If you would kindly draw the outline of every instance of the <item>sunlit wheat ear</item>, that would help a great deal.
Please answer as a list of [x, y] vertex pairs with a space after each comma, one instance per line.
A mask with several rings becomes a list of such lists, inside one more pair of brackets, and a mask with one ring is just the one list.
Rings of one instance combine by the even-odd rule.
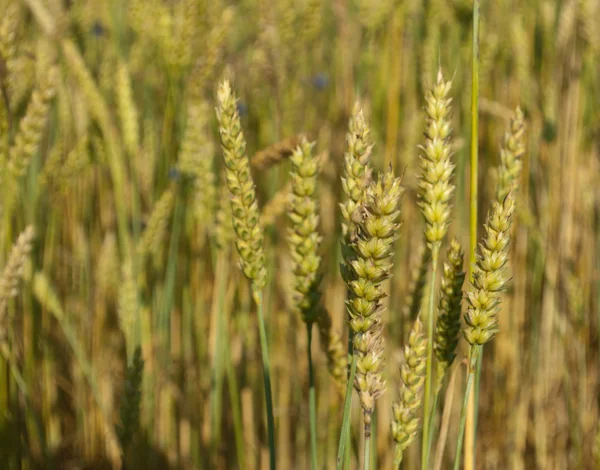
[[362, 109], [357, 102], [354, 107], [349, 123], [349, 129], [346, 137], [347, 143], [347, 149], [344, 160], [344, 171], [342, 179], [342, 184], [345, 195], [345, 201], [341, 204], [342, 222], [343, 233], [347, 240], [353, 238], [356, 231], [357, 223], [362, 219], [361, 205], [366, 193], [366, 190], [371, 182], [371, 173], [370, 159], [373, 145], [370, 139], [370, 129], [365, 120]]
[[498, 172], [498, 179], [496, 196], [497, 200], [504, 200], [508, 193], [512, 192], [514, 197], [521, 176], [523, 165], [523, 157], [525, 153], [525, 131], [526, 129], [523, 112], [518, 106], [513, 116], [510, 121], [510, 125], [505, 134], [500, 153], [501, 160]]
[[398, 468], [404, 451], [414, 440], [418, 432], [420, 424], [420, 410], [423, 400], [423, 386], [425, 378], [427, 349], [427, 339], [423, 333], [422, 322], [417, 318], [413, 325], [408, 341], [404, 349], [404, 361], [401, 367], [401, 381], [398, 400], [393, 405], [393, 414], [391, 426], [392, 435], [396, 444], [394, 468]]
[[466, 323], [463, 333], [467, 341], [472, 345], [482, 345], [490, 341], [498, 331], [498, 313], [501, 294], [507, 287], [506, 268], [509, 258], [511, 236], [510, 232], [514, 207], [514, 201], [510, 193], [503, 201], [494, 201], [485, 226], [485, 234], [480, 246], [480, 251], [477, 256], [477, 262], [473, 272], [472, 290], [467, 293], [468, 308], [464, 318]]
[[371, 416], [373, 412], [376, 399], [385, 391], [385, 381], [382, 376], [383, 362], [382, 312], [384, 308], [382, 301], [387, 296], [382, 284], [390, 275], [393, 264], [392, 257], [393, 244], [398, 235], [400, 224], [400, 203], [404, 190], [400, 184], [400, 179], [395, 177], [390, 169], [370, 186], [363, 204], [364, 217], [358, 228], [356, 241], [351, 245], [356, 256], [345, 269], [349, 294], [347, 305], [350, 318], [350, 327], [354, 333], [353, 342], [355, 353], [357, 357], [356, 376], [354, 385], [359, 394], [365, 421], [365, 437], [370, 435]]
[[441, 243], [447, 231], [450, 214], [450, 200], [454, 191], [454, 186], [451, 182], [451, 178], [454, 168], [451, 158], [452, 154], [450, 112], [450, 105], [452, 100], [449, 96], [451, 81], [445, 81], [440, 69], [437, 78], [437, 82], [426, 94], [426, 104], [425, 108], [427, 119], [425, 130], [426, 141], [421, 148], [420, 159], [421, 173], [419, 179], [419, 203], [426, 223], [425, 234], [426, 239], [431, 246]]
[[24, 175], [31, 159], [37, 151], [40, 141], [42, 137], [48, 116], [51, 101], [55, 94], [55, 85], [57, 80], [58, 70], [56, 67], [52, 67], [40, 79], [32, 94], [30, 102], [25, 115], [19, 123], [19, 130], [15, 138], [14, 144], [9, 151], [9, 160], [8, 167], [13, 176], [20, 177]]
[[144, 362], [141, 355], [141, 348], [137, 347], [132, 357], [132, 361], [127, 367], [124, 387], [124, 391], [120, 408], [120, 423], [117, 427], [117, 435], [122, 451], [125, 451], [139, 427], [141, 396]]
[[452, 239], [448, 254], [448, 262], [444, 264], [440, 290], [439, 311], [435, 334], [434, 351], [437, 358], [437, 382], [436, 387], [439, 394], [446, 372], [456, 357], [456, 349], [458, 342], [458, 336], [460, 329], [462, 290], [465, 274], [463, 270], [464, 254], [457, 239]]
[[9, 300], [17, 296], [19, 291], [19, 284], [23, 277], [23, 272], [25, 264], [28, 259], [30, 254], [35, 233], [33, 227], [29, 226], [21, 233], [11, 249], [7, 262], [3, 270], [0, 279], [0, 336], [2, 336], [2, 330], [5, 330], [4, 318]]
[[260, 225], [258, 205], [256, 201], [255, 188], [250, 171], [249, 161], [246, 152], [246, 145], [236, 104], [236, 99], [229, 83], [226, 79], [220, 84], [217, 95], [218, 103], [216, 110], [221, 138], [224, 166], [225, 164], [227, 186], [229, 190], [234, 229], [236, 234], [235, 242], [240, 257], [243, 274], [252, 282], [255, 289], [261, 290], [266, 284], [266, 271], [263, 247], [263, 231]]
[[317, 180], [319, 168], [319, 164], [316, 157], [313, 153], [313, 145], [304, 139], [294, 151], [291, 158], [292, 169], [291, 173], [292, 189], [289, 206], [289, 214], [290, 226], [288, 230], [288, 243], [290, 248], [292, 260], [292, 269], [294, 277], [294, 301], [295, 307], [305, 323], [310, 324], [314, 323], [318, 314], [318, 307], [321, 295], [319, 285], [321, 279], [320, 268], [321, 262], [320, 249], [321, 237], [319, 233], [319, 220], [317, 192]]

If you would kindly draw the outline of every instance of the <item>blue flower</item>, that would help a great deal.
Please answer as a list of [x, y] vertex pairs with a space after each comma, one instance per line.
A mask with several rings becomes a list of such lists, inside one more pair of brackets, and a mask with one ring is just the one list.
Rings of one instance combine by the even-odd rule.
[[95, 21], [91, 29], [91, 32], [94, 36], [99, 37], [103, 36], [105, 31], [104, 27], [102, 25], [99, 21]]
[[238, 102], [236, 108], [237, 106], [237, 110], [240, 117], [242, 117], [248, 114], [248, 107], [245, 103], [241, 102]]
[[174, 180], [179, 180], [181, 176], [181, 173], [177, 167], [173, 167], [169, 170], [168, 175], [169, 179]]
[[328, 86], [329, 82], [329, 76], [325, 73], [319, 73], [312, 77], [311, 82], [313, 86], [319, 90], [323, 90], [324, 89]]

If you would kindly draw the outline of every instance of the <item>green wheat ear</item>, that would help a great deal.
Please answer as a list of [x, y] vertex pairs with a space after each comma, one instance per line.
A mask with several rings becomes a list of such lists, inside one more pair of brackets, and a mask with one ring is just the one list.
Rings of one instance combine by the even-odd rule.
[[448, 250], [448, 262], [444, 264], [440, 290], [439, 311], [438, 320], [435, 333], [434, 352], [437, 358], [437, 390], [439, 394], [446, 372], [456, 357], [456, 349], [458, 342], [458, 334], [460, 330], [460, 322], [462, 294], [462, 288], [465, 277], [463, 269], [464, 259], [464, 253], [457, 239], [453, 239]]

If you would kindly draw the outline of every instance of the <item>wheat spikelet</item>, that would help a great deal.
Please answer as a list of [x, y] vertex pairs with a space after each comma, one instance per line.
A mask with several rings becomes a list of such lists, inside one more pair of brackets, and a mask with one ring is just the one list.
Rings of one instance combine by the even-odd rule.
[[303, 136], [301, 133], [300, 135], [289, 137], [266, 148], [256, 153], [251, 159], [251, 165], [255, 170], [264, 171], [292, 155], [296, 147], [302, 142]]
[[409, 297], [406, 305], [404, 308], [404, 317], [413, 321], [414, 321], [421, 309], [422, 300], [425, 287], [427, 280], [426, 276], [431, 262], [431, 250], [424, 245], [421, 248], [421, 252], [419, 264], [413, 272], [409, 289]]
[[236, 246], [241, 260], [243, 273], [252, 282], [255, 289], [260, 290], [266, 285], [266, 271], [263, 247], [263, 233], [260, 223], [258, 206], [256, 200], [254, 183], [251, 176], [249, 163], [246, 151], [246, 145], [236, 104], [236, 99], [228, 81], [223, 81], [219, 87], [218, 94], [217, 119], [218, 117], [227, 184], [229, 189], [234, 228], [236, 235]]
[[291, 173], [292, 189], [289, 207], [290, 227], [288, 231], [288, 243], [291, 251], [294, 279], [294, 303], [304, 322], [311, 326], [315, 321], [319, 311], [318, 307], [321, 296], [319, 285], [321, 280], [320, 267], [321, 263], [320, 246], [322, 238], [319, 233], [319, 212], [318, 201], [316, 192], [319, 167], [319, 163], [313, 152], [314, 143], [310, 143], [304, 138], [294, 152], [291, 158], [292, 169]]
[[97, 285], [98, 295], [103, 296], [112, 297], [113, 295], [121, 285], [121, 283], [115, 273], [120, 271], [119, 265], [117, 239], [116, 236], [112, 231], [105, 235], [105, 236], [97, 256], [94, 279]]
[[501, 161], [498, 173], [498, 180], [496, 194], [496, 199], [500, 201], [505, 199], [509, 192], [514, 192], [518, 186], [523, 166], [522, 158], [525, 152], [525, 144], [524, 139], [525, 127], [524, 116], [520, 107], [517, 107], [512, 118], [508, 129], [505, 134], [503, 144], [501, 148], [500, 155]]
[[391, 168], [370, 186], [364, 202], [364, 218], [359, 227], [356, 241], [351, 244], [356, 257], [344, 267], [349, 293], [347, 308], [350, 319], [349, 324], [354, 334], [353, 339], [354, 351], [357, 357], [355, 385], [360, 397], [365, 421], [365, 437], [370, 435], [371, 416], [373, 412], [375, 401], [385, 390], [385, 382], [381, 374], [383, 369], [383, 344], [381, 315], [384, 308], [382, 302], [386, 295], [382, 283], [389, 277], [393, 263], [391, 250], [400, 226], [400, 200], [404, 191], [400, 184], [400, 178], [394, 178]]
[[219, 190], [218, 206], [216, 211], [214, 235], [218, 250], [227, 250], [233, 242], [235, 235], [232, 222], [231, 205], [229, 201], [229, 191], [223, 174], [222, 181]]
[[119, 285], [118, 300], [118, 316], [120, 328], [124, 335], [126, 342], [126, 347], [129, 354], [133, 353], [134, 343], [133, 337], [134, 335], [134, 326], [136, 321], [138, 308], [137, 291], [137, 286], [134, 278], [132, 261], [125, 261], [122, 266], [121, 271], [121, 281]]
[[58, 71], [54, 66], [47, 71], [47, 75], [42, 77], [33, 93], [25, 115], [22, 119], [19, 126], [19, 131], [16, 136], [14, 143], [9, 152], [9, 157], [8, 168], [12, 175], [17, 178], [23, 176], [33, 155], [34, 155], [38, 148], [48, 116], [50, 103], [55, 93], [55, 85], [57, 78]]
[[83, 135], [74, 146], [63, 159], [64, 151], [63, 141], [58, 141], [50, 152], [45, 164], [42, 172], [39, 176], [39, 181], [40, 185], [48, 187], [60, 188], [69, 183], [86, 168], [89, 163], [89, 154], [88, 150], [89, 144], [89, 140], [88, 135]]
[[[9, 110], [5, 109], [12, 100], [12, 96], [17, 69], [17, 32], [20, 20], [18, 3], [15, 1], [11, 1], [3, 12], [0, 21], [0, 85], [2, 85], [2, 95], [0, 101], [0, 134], [0, 157], [6, 158], [6, 153], [8, 149]], [[10, 88], [10, 95], [5, 91]]]
[[0, 323], [4, 331], [4, 317], [9, 300], [17, 296], [18, 292], [19, 283], [23, 277], [23, 270], [32, 248], [33, 239], [35, 235], [33, 227], [29, 226], [21, 233], [11, 249], [6, 266], [4, 267], [0, 281]]
[[179, 156], [178, 167], [181, 172], [193, 178], [195, 197], [195, 212], [198, 220], [207, 229], [213, 226], [216, 191], [213, 164], [213, 157], [216, 150], [209, 131], [208, 117], [210, 108], [207, 103], [195, 97], [191, 97], [187, 109], [187, 123]]
[[449, 119], [451, 98], [447, 97], [451, 87], [451, 81], [445, 81], [441, 70], [439, 70], [436, 85], [426, 93], [426, 106], [427, 122], [425, 130], [426, 142], [421, 148], [420, 160], [421, 172], [419, 179], [419, 203], [426, 223], [425, 236], [431, 246], [441, 243], [447, 231], [450, 213], [450, 207], [449, 202], [454, 191], [454, 186], [450, 181], [454, 167], [451, 161], [452, 149], [450, 138], [451, 129]]
[[510, 194], [502, 201], [494, 201], [485, 226], [485, 235], [480, 247], [476, 265], [473, 271], [473, 290], [467, 293], [468, 308], [464, 317], [466, 324], [463, 329], [463, 333], [467, 341], [472, 345], [481, 345], [489, 342], [498, 331], [498, 313], [501, 293], [505, 290], [507, 282], [505, 273], [509, 255], [511, 236], [510, 232], [514, 207], [514, 200]]
[[192, 77], [192, 87], [195, 94], [202, 95], [206, 87], [211, 81], [217, 71], [218, 65], [222, 56], [226, 41], [228, 32], [234, 19], [234, 11], [233, 7], [228, 7], [223, 10], [220, 16], [207, 35], [206, 41], [201, 48], [203, 52], [200, 60], [196, 63]]
[[349, 130], [346, 137], [348, 147], [344, 161], [344, 175], [342, 179], [342, 183], [346, 199], [341, 205], [342, 227], [346, 245], [354, 236], [356, 229], [356, 224], [360, 222], [362, 217], [361, 206], [367, 188], [371, 182], [371, 175], [372, 171], [369, 163], [373, 145], [370, 141], [370, 130], [365, 121], [363, 112], [358, 103], [355, 103], [349, 125]]
[[417, 434], [420, 422], [420, 418], [418, 413], [423, 401], [423, 386], [425, 378], [427, 349], [427, 339], [423, 332], [422, 322], [418, 318], [414, 323], [404, 351], [404, 361], [401, 367], [401, 381], [399, 398], [393, 405], [393, 416], [391, 426], [392, 435], [396, 445], [394, 468], [399, 468], [404, 450], [410, 446]]
[[124, 61], [120, 60], [117, 65], [116, 80], [117, 103], [122, 132], [123, 141], [125, 148], [130, 156], [135, 156], [139, 148], [139, 136], [138, 113], [136, 105], [134, 100], [131, 79], [128, 67]]
[[[76, 78], [86, 100], [88, 106], [92, 115], [101, 127], [104, 134], [109, 134], [109, 129], [111, 129], [111, 119], [108, 107], [90, 71], [87, 67], [75, 44], [69, 40], [63, 40], [61, 44], [63, 55], [68, 67], [68, 71]], [[105, 135], [106, 139], [110, 136]]]
[[156, 203], [153, 209], [146, 228], [142, 234], [137, 246], [137, 251], [141, 256], [148, 254], [155, 253], [158, 249], [161, 243], [167, 229], [169, 220], [174, 204], [174, 197], [172, 189], [167, 189]]
[[176, 55], [170, 60], [180, 68], [188, 67], [191, 63], [194, 56], [197, 52], [199, 35], [199, 25], [201, 21], [201, 4], [196, 0], [183, 0], [175, 5], [174, 17], [173, 46], [173, 52]]
[[434, 351], [437, 358], [437, 391], [440, 391], [446, 372], [454, 360], [460, 327], [461, 302], [462, 298], [462, 288], [466, 273], [463, 271], [464, 253], [457, 239], [452, 239], [447, 256], [449, 261], [444, 264], [440, 290], [439, 311], [435, 334]]

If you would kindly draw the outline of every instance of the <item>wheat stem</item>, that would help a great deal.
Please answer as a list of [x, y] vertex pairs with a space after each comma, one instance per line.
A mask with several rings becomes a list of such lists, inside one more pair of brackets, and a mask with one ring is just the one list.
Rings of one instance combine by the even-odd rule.
[[267, 425], [269, 449], [270, 461], [270, 469], [275, 470], [276, 466], [274, 418], [274, 417], [269, 359], [268, 348], [263, 308], [263, 297], [261, 292], [255, 291], [254, 296], [257, 307], [257, 311], [263, 367], [263, 376], [265, 391], [265, 399], [267, 415]]
[[364, 444], [364, 460], [363, 469], [365, 470], [369, 470], [370, 468], [370, 464], [371, 458], [370, 454], [371, 446], [371, 437], [370, 433], [365, 435]]
[[224, 350], [229, 347], [223, 340], [226, 333], [227, 326], [226, 319], [226, 312], [224, 307], [226, 291], [226, 283], [228, 267], [228, 251], [222, 251], [218, 254], [216, 270], [216, 292], [217, 326], [215, 350], [212, 385], [212, 405], [211, 409], [212, 433], [211, 445], [213, 454], [218, 446], [220, 440], [221, 428], [221, 409], [223, 382], [223, 375], [224, 361], [223, 363]]
[[463, 444], [463, 440], [467, 415], [468, 402], [474, 378], [477, 358], [480, 355], [481, 345], [472, 345], [470, 348], [468, 370], [468, 375], [466, 387], [461, 413], [459, 428], [459, 433], [457, 443], [454, 466], [454, 470], [459, 470]]
[[[470, 251], [469, 258], [471, 283], [473, 280], [472, 275], [476, 260], [478, 213], [478, 130], [479, 118], [478, 114], [479, 110], [479, 26], [480, 0], [473, 0], [472, 60], [472, 80], [471, 113], [471, 142], [470, 165]], [[472, 470], [474, 462], [470, 455], [475, 443], [474, 429], [475, 423], [475, 393], [470, 397], [466, 397], [469, 401], [468, 416], [466, 428], [467, 444], [468, 447], [465, 453], [465, 470]]]
[[315, 381], [313, 366], [311, 349], [312, 343], [312, 335], [313, 323], [307, 323], [307, 335], [308, 339], [307, 344], [307, 353], [309, 373], [309, 414], [310, 436], [311, 460], [311, 470], [318, 470], [317, 445], [316, 404]]
[[350, 426], [350, 420], [352, 399], [353, 387], [356, 372], [357, 358], [354, 352], [351, 344], [349, 347], [352, 359], [350, 364], [344, 404], [344, 409], [337, 456], [336, 465], [336, 470], [342, 470], [344, 461], [345, 448], [348, 443]]
[[429, 451], [428, 439], [429, 441], [430, 414], [435, 412], [435, 408], [432, 408], [431, 397], [432, 399], [432, 386], [434, 378], [433, 373], [433, 360], [434, 326], [435, 322], [434, 315], [435, 291], [435, 284], [436, 278], [440, 244], [437, 243], [432, 246], [432, 265], [429, 291], [428, 314], [427, 322], [428, 326], [427, 331], [427, 355], [425, 384], [424, 401], [423, 434], [422, 457], [421, 459], [422, 469], [428, 469]]

